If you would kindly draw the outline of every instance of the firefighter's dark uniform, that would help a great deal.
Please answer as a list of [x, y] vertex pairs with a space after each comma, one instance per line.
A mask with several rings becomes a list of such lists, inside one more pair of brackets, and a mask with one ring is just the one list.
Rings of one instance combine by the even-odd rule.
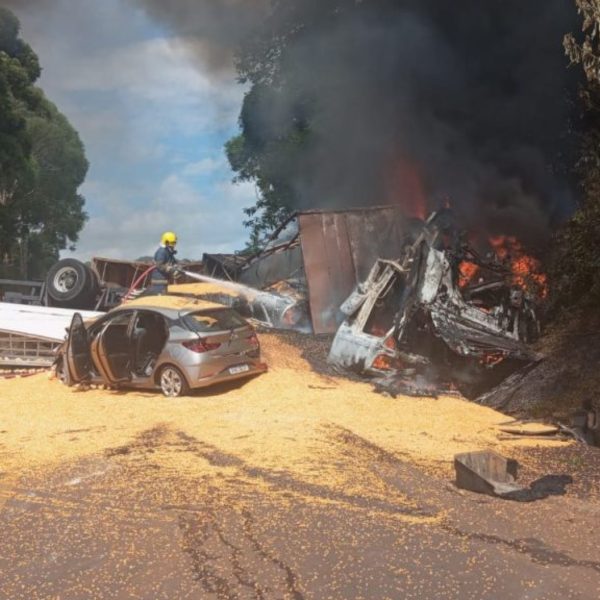
[[168, 245], [161, 245], [154, 254], [154, 262], [156, 267], [152, 274], [151, 288], [148, 291], [154, 294], [163, 294], [167, 292], [167, 288], [169, 281], [169, 277], [177, 263], [176, 256], [176, 250], [172, 247]]

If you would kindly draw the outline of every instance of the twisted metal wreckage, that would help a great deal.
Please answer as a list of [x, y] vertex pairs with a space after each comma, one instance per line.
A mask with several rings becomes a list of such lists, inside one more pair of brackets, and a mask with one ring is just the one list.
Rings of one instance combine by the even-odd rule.
[[[457, 387], [466, 393], [478, 392], [486, 380], [490, 383], [504, 377], [520, 363], [536, 360], [536, 356], [527, 345], [538, 337], [540, 329], [534, 301], [522, 288], [508, 284], [509, 269], [496, 261], [483, 259], [457, 236], [446, 211], [434, 213], [408, 239], [398, 260], [377, 260], [366, 280], [357, 287], [339, 309], [346, 317], [336, 333], [329, 357], [330, 362], [345, 368], [376, 376], [376, 388], [393, 393], [435, 393], [436, 389]], [[475, 284], [461, 289], [459, 285], [460, 267], [465, 258], [476, 265], [484, 277]]]

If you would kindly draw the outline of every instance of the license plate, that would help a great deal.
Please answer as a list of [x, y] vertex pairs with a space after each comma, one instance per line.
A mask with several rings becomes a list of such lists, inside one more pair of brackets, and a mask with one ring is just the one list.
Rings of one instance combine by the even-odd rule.
[[242, 365], [240, 366], [232, 367], [229, 369], [229, 373], [233, 375], [238, 374], [249, 371], [250, 367], [247, 365]]

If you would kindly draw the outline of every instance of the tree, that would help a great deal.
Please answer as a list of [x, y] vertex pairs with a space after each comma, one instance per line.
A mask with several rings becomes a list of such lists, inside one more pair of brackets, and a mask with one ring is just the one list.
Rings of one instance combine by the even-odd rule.
[[40, 67], [37, 58], [30, 47], [18, 38], [19, 22], [11, 12], [0, 6], [0, 206], [6, 206], [12, 198], [22, 180], [30, 174], [29, 167], [30, 141], [25, 130], [24, 109], [36, 110], [41, 95], [33, 87], [33, 82], [40, 76]]
[[555, 298], [558, 305], [569, 305], [584, 301], [597, 302], [600, 298], [600, 6], [596, 0], [575, 0], [579, 12], [582, 17], [582, 36], [566, 35], [564, 42], [565, 49], [573, 64], [582, 65], [586, 83], [580, 94], [585, 112], [584, 116], [585, 132], [582, 137], [581, 156], [577, 166], [582, 190], [582, 203], [558, 236], [552, 270], [555, 283]]
[[253, 181], [257, 187], [258, 197], [256, 204], [244, 210], [249, 219], [244, 223], [251, 231], [250, 247], [257, 248], [264, 236], [276, 228], [292, 213], [297, 201], [292, 183], [299, 165], [302, 165], [302, 153], [309, 139], [310, 131], [307, 123], [294, 118], [289, 122], [280, 122], [278, 131], [273, 131], [274, 125], [261, 119], [259, 112], [266, 105], [272, 105], [275, 100], [271, 99], [263, 104], [263, 95], [275, 96], [277, 92], [260, 83], [252, 87], [245, 97], [240, 120], [244, 132], [229, 141], [226, 145], [226, 154], [233, 169], [237, 174], [237, 181]]
[[28, 272], [30, 276], [40, 277], [59, 256], [59, 251], [78, 239], [78, 234], [85, 222], [84, 199], [77, 191], [85, 179], [88, 167], [82, 143], [77, 133], [52, 103], [43, 99], [44, 115], [32, 114], [26, 118], [26, 129], [31, 141], [31, 155], [33, 174], [30, 188], [24, 192], [16, 206], [16, 220], [20, 251], [21, 272]]
[[277, 96], [285, 92], [262, 82], [256, 82], [245, 96], [240, 117], [241, 134], [226, 143], [226, 153], [232, 169], [237, 173], [236, 181], [254, 181], [259, 196], [255, 205], [244, 210], [249, 219], [244, 223], [251, 230], [251, 239], [250, 246], [255, 247], [259, 245], [262, 238], [277, 227], [287, 217], [291, 214], [298, 203], [294, 182], [303, 163], [303, 153], [310, 140], [311, 131], [307, 115], [299, 112], [283, 116], [278, 122], [273, 122], [272, 112], [267, 120], [260, 113], [267, 108], [277, 104]]
[[76, 241], [86, 219], [84, 200], [77, 191], [84, 180], [88, 167], [83, 145], [77, 133], [68, 121], [34, 84], [41, 72], [37, 57], [33, 51], [19, 36], [19, 23], [14, 14], [0, 7], [0, 258], [2, 262], [0, 269], [3, 273], [25, 277], [42, 277], [49, 265], [57, 259], [60, 251]]

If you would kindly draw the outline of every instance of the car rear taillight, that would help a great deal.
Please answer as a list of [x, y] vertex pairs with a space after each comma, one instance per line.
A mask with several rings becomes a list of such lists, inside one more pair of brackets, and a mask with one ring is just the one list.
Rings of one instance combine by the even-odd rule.
[[218, 349], [222, 344], [215, 342], [209, 342], [205, 340], [199, 339], [197, 340], [183, 342], [182, 345], [188, 349], [194, 352], [198, 353], [202, 353]]
[[246, 338], [250, 345], [257, 348], [258, 346], [259, 348], [259, 342], [258, 338], [254, 332], [253, 334], [252, 334]]

